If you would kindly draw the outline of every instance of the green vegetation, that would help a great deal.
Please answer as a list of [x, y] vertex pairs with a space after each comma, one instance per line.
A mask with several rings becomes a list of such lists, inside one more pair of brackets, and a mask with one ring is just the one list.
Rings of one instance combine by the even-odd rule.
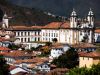
[[53, 44], [50, 42], [46, 42], [45, 45], [47, 46], [51, 46]]
[[50, 53], [42, 53], [39, 55], [36, 56], [38, 57], [48, 57]]
[[7, 65], [5, 60], [3, 56], [1, 54], [0, 56], [0, 75], [10, 75], [8, 68], [9, 68], [9, 65]]
[[17, 50], [21, 47], [14, 44], [9, 44], [8, 48], [9, 48], [13, 50]]
[[99, 52], [100, 52], [100, 43], [95, 43], [95, 44], [97, 47], [96, 51]]
[[57, 38], [52, 39], [53, 42], [56, 43], [58, 41]]
[[57, 67], [62, 68], [69, 68], [69, 69], [74, 67], [78, 65], [78, 54], [75, 50], [74, 48], [70, 48], [66, 53], [53, 60], [52, 64], [55, 64]]
[[68, 75], [100, 75], [100, 63], [96, 65], [94, 65], [90, 68], [83, 67], [81, 68], [77, 67], [70, 70], [69, 73], [65, 74]]

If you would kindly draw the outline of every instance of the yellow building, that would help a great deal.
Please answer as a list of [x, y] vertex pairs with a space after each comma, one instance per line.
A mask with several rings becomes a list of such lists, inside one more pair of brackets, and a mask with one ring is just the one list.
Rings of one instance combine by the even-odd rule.
[[94, 64], [96, 64], [100, 63], [100, 52], [92, 52], [88, 53], [84, 53], [80, 54], [79, 59], [79, 67], [83, 67], [92, 68], [90, 67]]

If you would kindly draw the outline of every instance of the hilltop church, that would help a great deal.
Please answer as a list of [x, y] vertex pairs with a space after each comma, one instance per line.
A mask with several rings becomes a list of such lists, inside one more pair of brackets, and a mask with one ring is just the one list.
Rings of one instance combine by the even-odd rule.
[[[29, 47], [28, 48], [32, 47], [33, 45], [32, 41], [33, 42], [52, 42], [52, 39], [56, 38], [59, 44], [60, 43], [67, 43], [72, 45], [75, 44], [79, 44], [81, 42], [91, 43], [95, 42], [95, 30], [94, 15], [93, 10], [92, 12], [91, 8], [87, 14], [87, 17], [83, 18], [85, 19], [80, 19], [77, 15], [76, 10], [75, 12], [74, 8], [70, 16], [70, 20], [69, 21], [57, 22], [53, 22], [48, 24], [44, 26], [33, 26], [29, 27], [25, 26], [9, 26], [9, 22], [8, 24], [9, 19], [7, 15], [8, 14], [5, 14], [2, 21], [3, 21], [2, 24], [2, 28], [6, 29], [7, 31], [11, 31], [15, 33], [15, 38], [19, 39], [20, 43], [25, 44]], [[98, 36], [100, 36], [99, 33]]]

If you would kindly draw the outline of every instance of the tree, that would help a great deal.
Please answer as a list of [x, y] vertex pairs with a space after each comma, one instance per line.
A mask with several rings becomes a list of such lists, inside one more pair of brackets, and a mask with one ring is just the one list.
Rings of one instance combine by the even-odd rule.
[[20, 47], [14, 44], [9, 44], [8, 48], [13, 49], [11, 50], [16, 50]]
[[53, 44], [50, 42], [46, 42], [46, 46], [51, 46]]
[[31, 47], [31, 50], [34, 51], [37, 49], [35, 47]]
[[9, 69], [9, 65], [7, 65], [5, 60], [3, 56], [1, 54], [0, 57], [0, 75], [10, 75], [9, 71], [8, 67]]
[[74, 67], [78, 65], [78, 54], [75, 50], [74, 48], [70, 48], [65, 54], [63, 54], [57, 58], [53, 60], [52, 64], [54, 64], [58, 67], [63, 68], [69, 68], [69, 69]]
[[58, 41], [57, 38], [52, 39], [53, 42], [56, 43]]
[[83, 67], [81, 68], [77, 67], [70, 70], [68, 74], [65, 75], [100, 75], [100, 63], [96, 64], [98, 65], [92, 65], [92, 67], [90, 68]]

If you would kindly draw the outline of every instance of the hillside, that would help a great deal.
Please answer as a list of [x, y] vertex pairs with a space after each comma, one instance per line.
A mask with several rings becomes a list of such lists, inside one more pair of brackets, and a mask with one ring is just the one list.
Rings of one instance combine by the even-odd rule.
[[44, 25], [52, 21], [59, 21], [59, 18], [50, 16], [45, 14], [44, 12], [38, 9], [33, 8], [29, 8], [15, 5], [12, 4], [7, 2], [6, 0], [0, 0], [0, 18], [1, 20], [3, 13], [2, 15], [2, 10], [4, 14], [5, 11], [8, 15], [8, 16], [12, 17], [10, 20], [10, 25], [28, 25], [26, 26], [33, 25]]
[[38, 8], [42, 10], [45, 10], [50, 12], [54, 14], [61, 15], [63, 15], [69, 17], [70, 14], [73, 8], [75, 8], [79, 16], [80, 15], [82, 17], [87, 15], [87, 14], [89, 10], [89, 8], [92, 8], [95, 14], [96, 19], [99, 20], [100, 20], [100, 9], [99, 11], [100, 5], [100, 0], [7, 0], [14, 4], [26, 7], [30, 7], [31, 9], [31, 7]]

